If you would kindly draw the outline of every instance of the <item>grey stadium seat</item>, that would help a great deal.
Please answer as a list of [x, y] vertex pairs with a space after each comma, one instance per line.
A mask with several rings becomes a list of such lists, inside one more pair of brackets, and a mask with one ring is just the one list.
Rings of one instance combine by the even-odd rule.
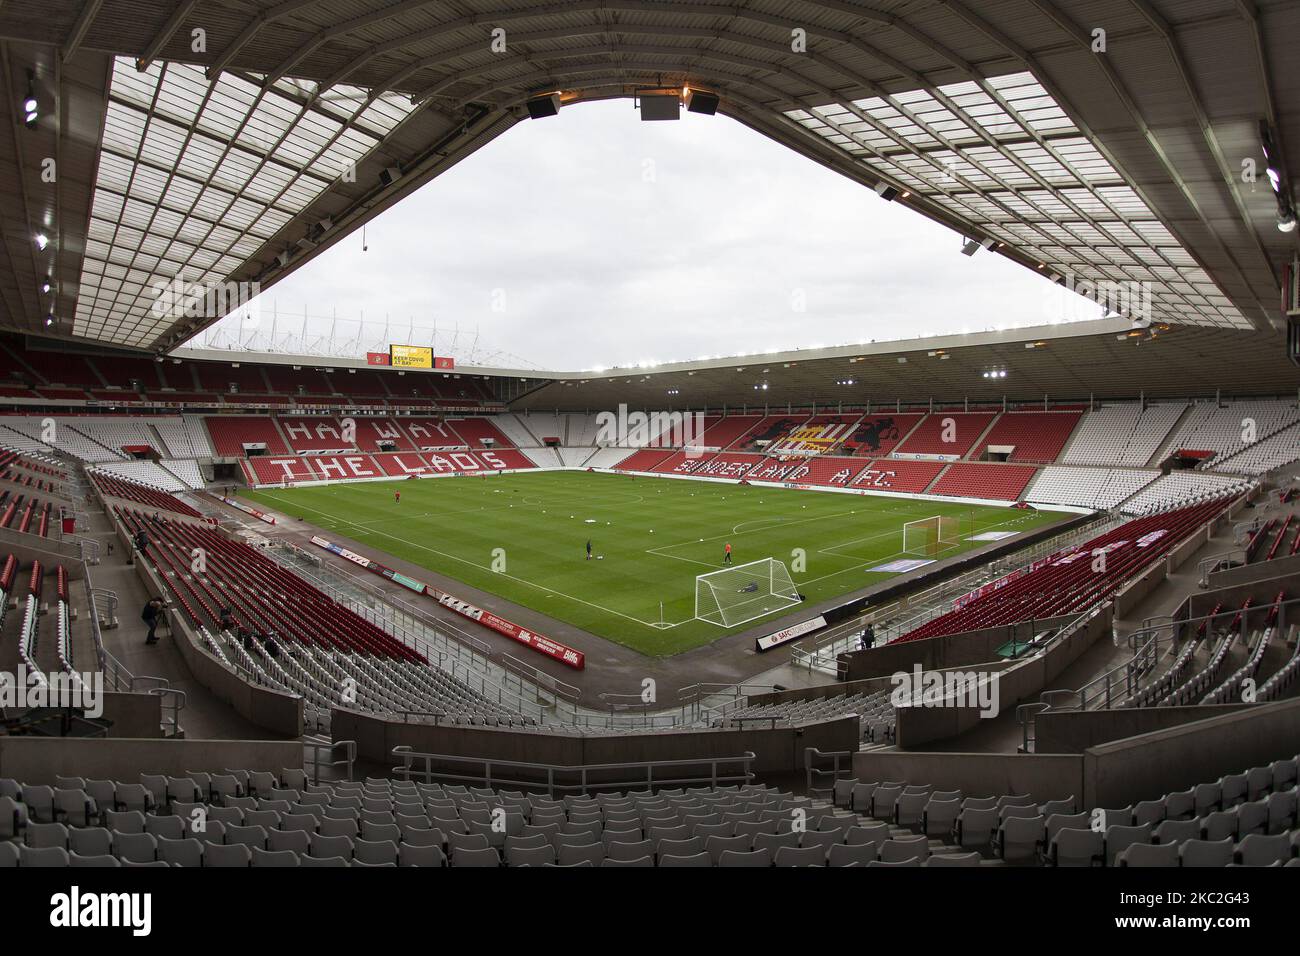
[[69, 833], [68, 847], [71, 852], [84, 856], [94, 856], [112, 853], [112, 834], [108, 829], [100, 827], [89, 827], [83, 828], [77, 827], [72, 829]]
[[372, 865], [383, 864], [396, 864], [397, 858], [397, 846], [395, 842], [389, 841], [373, 841], [361, 839], [353, 841], [353, 860]]
[[1104, 840], [1102, 834], [1091, 829], [1063, 828], [1056, 833], [1051, 842], [1049, 849], [1049, 857], [1053, 865], [1064, 867], [1089, 867], [1102, 861], [1104, 853]]
[[1130, 846], [1136, 844], [1146, 844], [1151, 842], [1152, 836], [1152, 828], [1148, 823], [1141, 826], [1112, 826], [1107, 829], [1104, 836], [1104, 857], [1107, 866], [1115, 866], [1118, 855]]
[[68, 828], [60, 823], [29, 823], [24, 834], [25, 845], [32, 848], [59, 847], [66, 849], [68, 845]]
[[353, 842], [351, 838], [342, 836], [328, 837], [313, 833], [310, 837], [310, 856], [318, 858], [324, 858], [338, 856], [350, 861], [353, 854]]
[[155, 861], [156, 857], [157, 841], [153, 835], [145, 833], [115, 833], [113, 841], [114, 853], [124, 861], [139, 863]]
[[501, 866], [501, 862], [497, 850], [490, 847], [483, 847], [478, 849], [460, 848], [453, 850], [451, 860], [453, 867], [489, 868]]
[[207, 868], [246, 868], [250, 865], [251, 855], [249, 846], [242, 844], [210, 845], [206, 847], [203, 857], [203, 866]]
[[773, 865], [778, 867], [826, 866], [826, 850], [819, 846], [796, 848], [784, 847], [778, 849], [773, 858]]
[[424, 846], [414, 845], [404, 842], [399, 845], [399, 865], [405, 867], [409, 866], [424, 867], [445, 867], [448, 863], [441, 847], [434, 845]]
[[905, 861], [914, 857], [922, 862], [930, 855], [928, 840], [922, 836], [896, 838], [887, 841], [879, 848], [878, 857], [879, 861], [888, 863]]
[[876, 860], [878, 855], [878, 844], [873, 842], [853, 845], [845, 844], [830, 846], [827, 856], [828, 865], [834, 867], [842, 867], [855, 864], [864, 866], [868, 863]]
[[1268, 866], [1278, 863], [1285, 863], [1292, 855], [1291, 839], [1288, 834], [1267, 835], [1253, 834], [1245, 837], [1236, 847], [1235, 858], [1240, 865], [1253, 867]]
[[1233, 862], [1234, 843], [1230, 837], [1223, 840], [1212, 842], [1195, 839], [1183, 842], [1179, 847], [1181, 866], [1186, 867], [1225, 867]]
[[723, 868], [736, 867], [750, 868], [771, 866], [772, 858], [772, 853], [764, 849], [744, 853], [733, 851], [724, 851], [719, 858], [718, 866]]
[[71, 864], [66, 849], [59, 847], [47, 847], [35, 848], [21, 845], [18, 849], [19, 867], [36, 868], [54, 868], [67, 867]]
[[1119, 853], [1114, 864], [1123, 867], [1158, 867], [1175, 868], [1180, 865], [1179, 848], [1177, 844], [1155, 844], [1133, 843]]
[[264, 850], [254, 847], [251, 853], [251, 866], [262, 868], [292, 868], [300, 866], [299, 855], [293, 851], [285, 850]]
[[203, 865], [205, 848], [201, 842], [194, 838], [172, 839], [161, 837], [157, 839], [157, 858], [171, 864], [186, 867], [198, 867]]

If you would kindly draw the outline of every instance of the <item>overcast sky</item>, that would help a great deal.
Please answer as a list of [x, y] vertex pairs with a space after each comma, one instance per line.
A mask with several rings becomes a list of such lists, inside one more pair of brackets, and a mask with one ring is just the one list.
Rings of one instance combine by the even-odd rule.
[[[883, 339], [1096, 317], [1096, 307], [1063, 306], [1046, 280], [995, 254], [960, 255], [960, 236], [728, 119], [683, 113], [680, 122], [641, 122], [629, 99], [567, 107], [555, 118], [523, 122], [369, 224], [367, 252], [355, 233], [262, 295], [257, 303], [264, 331], [274, 310], [282, 315], [279, 329], [301, 326], [301, 315], [338, 316], [340, 331], [354, 334], [363, 315], [374, 347], [386, 317], [400, 343], [413, 320], [412, 344], [429, 344], [429, 328], [438, 324], [438, 353], [452, 352], [459, 361], [571, 370]], [[330, 323], [312, 320], [314, 333]]]

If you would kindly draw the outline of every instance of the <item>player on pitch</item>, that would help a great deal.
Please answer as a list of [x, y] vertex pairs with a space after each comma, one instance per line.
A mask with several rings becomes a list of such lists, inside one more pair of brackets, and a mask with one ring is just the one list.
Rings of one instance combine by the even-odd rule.
[[728, 565], [732, 563], [732, 546], [728, 541], [724, 548], [724, 565]]

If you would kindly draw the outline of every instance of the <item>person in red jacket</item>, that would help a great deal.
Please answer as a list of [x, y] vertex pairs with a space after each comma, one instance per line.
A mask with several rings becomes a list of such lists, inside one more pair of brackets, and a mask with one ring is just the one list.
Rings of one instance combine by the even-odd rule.
[[400, 503], [400, 498], [401, 494], [400, 491], [396, 491], [398, 492], [395, 492], [395, 503]]
[[724, 548], [724, 564], [728, 565], [732, 563], [732, 546], [728, 541]]

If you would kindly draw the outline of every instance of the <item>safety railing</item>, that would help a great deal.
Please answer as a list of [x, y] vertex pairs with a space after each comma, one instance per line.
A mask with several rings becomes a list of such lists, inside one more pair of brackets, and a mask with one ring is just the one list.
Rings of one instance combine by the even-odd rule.
[[78, 536], [69, 536], [63, 541], [74, 543], [79, 547], [80, 559], [86, 564], [96, 565], [100, 564], [101, 544], [97, 539]]
[[[846, 751], [824, 752], [812, 746], [804, 749], [804, 759], [806, 778], [806, 793], [810, 798], [816, 794], [833, 794], [834, 782], [845, 777], [851, 772], [852, 752]], [[829, 769], [824, 766], [817, 766], [818, 761], [831, 760], [831, 765]], [[815, 781], [819, 783], [829, 780], [829, 786], [814, 786]]]
[[[389, 633], [419, 653], [434, 666], [460, 681], [486, 698], [538, 720], [548, 717], [547, 708], [536, 701], [547, 696], [540, 688], [525, 688], [520, 681], [516, 689], [493, 679], [483, 655], [475, 655], [473, 648], [449, 639], [446, 624], [427, 617], [371, 583], [329, 568], [321, 567], [319, 575], [286, 560], [272, 548], [268, 552], [280, 564], [376, 626]], [[472, 638], [468, 639], [488, 651], [487, 644]], [[347, 587], [342, 587], [331, 578], [341, 579]], [[496, 668], [497, 676], [506, 672]]]
[[[679, 689], [679, 698], [682, 702], [681, 713], [683, 722], [709, 725], [720, 719], [725, 719], [728, 713], [746, 706], [748, 694], [775, 692], [782, 690], [778, 685], [749, 682], [733, 683], [699, 682]], [[721, 702], [710, 706], [704, 702], [715, 698]]]
[[327, 576], [342, 581], [368, 599], [379, 601], [403, 621], [416, 622], [433, 631], [447, 656], [492, 673], [495, 681], [505, 683], [502, 674], [509, 674], [522, 689], [526, 681], [541, 698], [550, 695], [556, 698], [556, 707], [566, 700], [575, 703], [581, 695], [581, 689], [549, 674], [509, 654], [494, 654], [492, 647], [453, 622], [440, 618], [370, 581], [343, 569], [324, 564], [318, 557], [296, 546], [284, 545], [297, 560], [316, 569], [315, 574], [291, 567], [294, 571], [328, 589], [333, 585], [317, 583]]
[[[1216, 622], [1230, 624], [1241, 611], [1239, 606], [1216, 613], [1184, 618], [1162, 615], [1149, 618], [1125, 639], [1133, 652], [1129, 659], [1095, 678], [1078, 689], [1054, 689], [1041, 692], [1038, 701], [1018, 706], [1017, 714], [1023, 729], [1024, 747], [1032, 746], [1032, 725], [1036, 716], [1049, 710], [1056, 712], [1081, 712], [1112, 708], [1136, 696], [1142, 689], [1142, 679], [1156, 668], [1162, 653], [1173, 654], [1183, 636], [1203, 623], [1212, 630]], [[1289, 610], [1300, 615], [1300, 597], [1278, 602], [1265, 602], [1254, 607], [1250, 613], [1267, 614], [1277, 607], [1280, 631], [1284, 628]], [[1073, 627], [1069, 624], [1062, 632]], [[1242, 621], [1243, 632], [1247, 625]]]
[[[356, 740], [334, 741], [324, 737], [312, 735], [307, 735], [302, 738], [306, 757], [310, 756], [310, 760], [305, 760], [311, 767], [313, 785], [321, 782], [320, 771], [322, 766], [341, 773], [344, 780], [352, 781], [357, 750]], [[322, 753], [330, 759], [339, 748], [343, 750], [343, 755], [336, 759], [321, 760]], [[335, 775], [330, 779], [338, 779]]]
[[1245, 548], [1236, 548], [1203, 558], [1198, 561], [1198, 587], [1205, 588], [1209, 586], [1209, 576], [1218, 571], [1240, 566], [1249, 562]]
[[98, 653], [100, 668], [104, 676], [105, 689], [116, 692], [130, 692], [135, 678], [131, 672], [107, 650], [101, 648]]
[[[601, 764], [562, 765], [502, 760], [470, 756], [418, 753], [404, 745], [393, 748], [392, 755], [402, 762], [391, 770], [394, 778], [431, 784], [446, 780], [471, 781], [486, 787], [512, 787], [544, 791], [552, 799], [558, 794], [587, 794], [595, 790], [625, 790], [670, 787], [747, 785], [755, 779], [752, 767], [757, 755], [748, 751], [740, 755], [702, 758]], [[459, 765], [471, 766], [475, 771], [460, 772], [443, 768]], [[700, 768], [701, 772], [686, 773], [686, 768]], [[739, 766], [739, 771], [727, 772], [725, 768]], [[656, 776], [666, 771], [670, 776]]]
[[170, 682], [166, 678], [144, 675], [138, 675], [131, 678], [125, 689], [129, 692], [141, 692], [160, 697], [162, 714], [161, 725], [165, 737], [182, 737], [183, 731], [180, 716], [186, 705], [187, 696], [184, 691], [170, 686]]
[[1016, 711], [1017, 719], [1022, 728], [1022, 743], [1018, 752], [1026, 754], [1034, 752], [1036, 727], [1035, 720], [1037, 715], [1050, 709], [1049, 705], [1041, 701], [1036, 701], [1018, 705]]

